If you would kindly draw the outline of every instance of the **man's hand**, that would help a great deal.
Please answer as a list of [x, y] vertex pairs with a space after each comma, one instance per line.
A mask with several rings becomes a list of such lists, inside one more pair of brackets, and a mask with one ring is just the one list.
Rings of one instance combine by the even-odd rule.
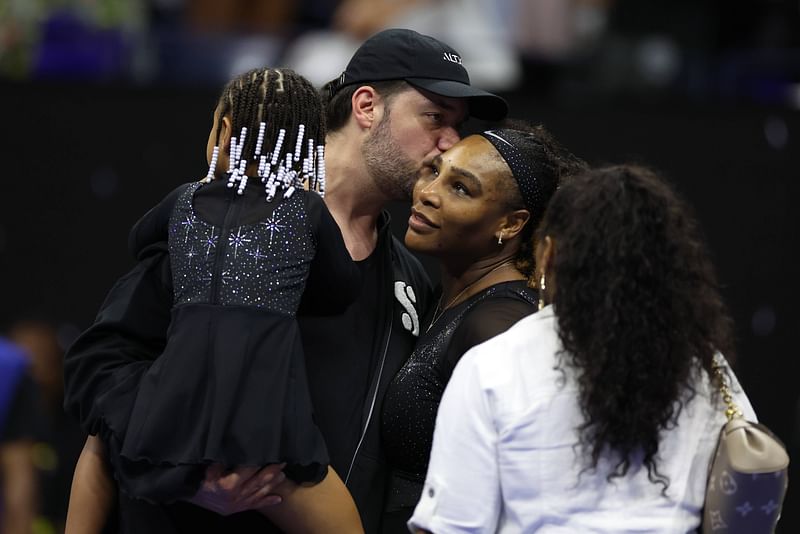
[[250, 467], [241, 467], [228, 472], [220, 464], [213, 464], [207, 468], [205, 480], [196, 495], [189, 500], [191, 503], [225, 516], [247, 510], [258, 509], [279, 504], [282, 500], [280, 496], [272, 492], [287, 478], [282, 471], [286, 464], [273, 464], [262, 468]]

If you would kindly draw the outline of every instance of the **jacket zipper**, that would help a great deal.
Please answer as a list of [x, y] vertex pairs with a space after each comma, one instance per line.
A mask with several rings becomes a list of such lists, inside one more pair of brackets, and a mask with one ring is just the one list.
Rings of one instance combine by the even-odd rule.
[[369, 412], [360, 437], [345, 478], [344, 483], [348, 483], [355, 461], [365, 438], [373, 414], [378, 393], [380, 387], [383, 370], [393, 327], [393, 301], [392, 304], [392, 313], [389, 314], [388, 327], [388, 333], [382, 356], [380, 365], [378, 371], [378, 378], [372, 396]]
[[241, 203], [236, 202], [238, 195], [233, 187], [230, 191], [232, 198], [227, 209], [220, 235], [218, 244], [215, 251], [214, 266], [211, 283], [210, 293], [210, 304], [218, 304], [219, 300], [219, 288], [221, 279], [223, 274], [224, 260], [224, 255], [226, 251], [228, 238], [232, 227], [232, 223], [238, 216], [240, 209]]

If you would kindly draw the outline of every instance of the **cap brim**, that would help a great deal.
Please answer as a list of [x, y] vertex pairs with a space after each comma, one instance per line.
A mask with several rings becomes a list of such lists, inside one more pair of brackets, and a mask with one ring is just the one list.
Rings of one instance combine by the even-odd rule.
[[466, 84], [450, 80], [442, 80], [423, 78], [406, 78], [407, 82], [412, 85], [438, 95], [456, 98], [467, 98], [469, 103], [469, 115], [483, 120], [498, 121], [504, 119], [508, 113], [508, 103], [501, 97]]

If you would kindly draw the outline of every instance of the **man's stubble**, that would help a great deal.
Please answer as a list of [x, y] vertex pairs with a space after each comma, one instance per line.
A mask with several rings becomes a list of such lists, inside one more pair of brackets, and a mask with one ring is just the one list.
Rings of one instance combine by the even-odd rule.
[[392, 135], [389, 108], [375, 129], [364, 141], [361, 148], [367, 169], [381, 192], [388, 198], [394, 200], [409, 200], [411, 195], [420, 165], [407, 156]]

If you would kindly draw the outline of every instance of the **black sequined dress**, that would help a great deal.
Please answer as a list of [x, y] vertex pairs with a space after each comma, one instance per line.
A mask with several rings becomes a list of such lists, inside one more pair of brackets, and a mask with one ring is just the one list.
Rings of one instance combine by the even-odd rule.
[[464, 353], [474, 346], [506, 330], [519, 320], [537, 310], [537, 292], [528, 287], [526, 281], [511, 281], [493, 285], [474, 295], [460, 304], [446, 311], [430, 325], [431, 317], [426, 318], [427, 330], [421, 333], [414, 351], [393, 380], [385, 396], [381, 427], [383, 443], [391, 470], [382, 528], [382, 532], [407, 532], [406, 523], [421, 495], [429, 460], [437, 411], [446, 385], [458, 361]]
[[155, 239], [167, 227], [174, 292], [172, 316], [165, 350], [143, 374], [131, 376], [130, 405], [120, 404], [108, 412], [106, 435], [111, 461], [121, 489], [131, 496], [155, 502], [169, 502], [194, 495], [210, 462], [228, 466], [259, 466], [286, 461], [286, 474], [297, 482], [321, 480], [327, 471], [328, 457], [323, 439], [313, 420], [298, 324], [295, 317], [310, 271], [317, 287], [330, 287], [331, 299], [340, 301], [342, 307], [358, 295], [359, 271], [347, 252], [339, 230], [317, 193], [297, 191], [288, 199], [277, 198], [268, 204], [260, 187], [249, 187], [241, 197], [221, 180], [207, 185], [195, 183], [179, 188], [139, 222], [132, 233], [132, 240]]

